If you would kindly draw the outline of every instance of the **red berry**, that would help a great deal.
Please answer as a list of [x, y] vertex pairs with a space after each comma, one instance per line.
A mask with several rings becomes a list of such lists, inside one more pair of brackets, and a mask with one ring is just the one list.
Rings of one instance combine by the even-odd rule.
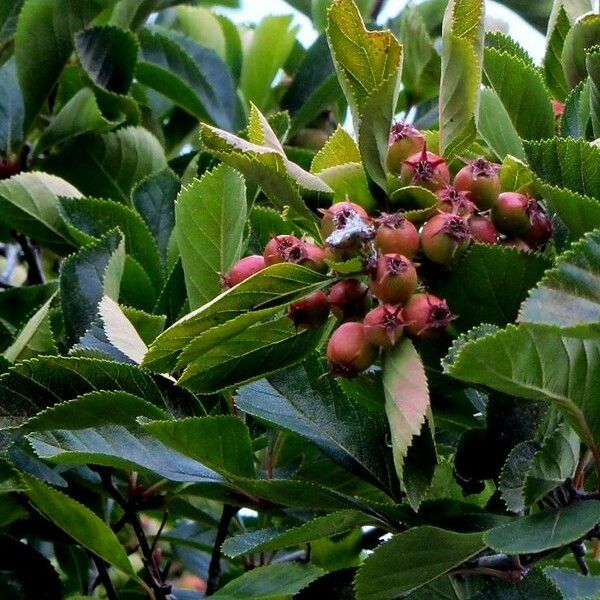
[[296, 236], [290, 235], [280, 235], [272, 238], [266, 245], [263, 254], [266, 265], [269, 266], [273, 264], [285, 262], [284, 251], [294, 245], [299, 243], [300, 241]]
[[326, 255], [323, 249], [313, 244], [301, 241], [287, 248], [283, 252], [284, 261], [301, 265], [320, 272], [326, 272], [328, 267], [325, 261]]
[[352, 377], [365, 370], [375, 362], [378, 353], [377, 348], [367, 341], [365, 328], [362, 323], [351, 322], [342, 324], [332, 335], [328, 343], [327, 352], [328, 363], [332, 374], [344, 377]]
[[457, 215], [442, 213], [431, 218], [425, 223], [421, 231], [421, 244], [424, 254], [434, 263], [449, 266], [465, 252], [471, 240], [471, 233], [466, 219]]
[[500, 181], [498, 173], [501, 165], [489, 162], [485, 158], [481, 157], [469, 163], [458, 172], [454, 180], [454, 185], [458, 191], [467, 191], [471, 193], [471, 200], [476, 204], [479, 209], [484, 210], [491, 208], [496, 204], [500, 191]]
[[345, 279], [333, 285], [329, 292], [328, 299], [333, 313], [340, 321], [349, 321], [363, 319], [371, 305], [371, 300], [368, 287], [363, 283], [356, 279]]
[[257, 255], [252, 255], [241, 259], [236, 263], [235, 263], [226, 275], [222, 277], [222, 282], [225, 288], [230, 288], [236, 285], [265, 268], [266, 264], [263, 256]]
[[451, 321], [455, 318], [450, 311], [446, 301], [430, 294], [416, 294], [412, 296], [403, 309], [403, 317], [406, 323], [404, 331], [408, 335], [415, 338], [423, 340], [431, 339], [444, 330]]
[[367, 340], [372, 344], [384, 348], [389, 348], [396, 344], [402, 335], [405, 322], [402, 317], [401, 310], [399, 306], [385, 305], [380, 305], [369, 312], [366, 316], [363, 323], [365, 327]]
[[530, 247], [535, 248], [543, 247], [551, 239], [553, 232], [553, 225], [552, 220], [543, 210], [536, 201], [532, 200], [528, 207], [530, 226], [521, 236], [522, 238]]
[[359, 205], [349, 201], [333, 204], [329, 209], [322, 209], [321, 233], [324, 239], [330, 236], [334, 230], [344, 227], [348, 219], [356, 215], [368, 221], [369, 217], [366, 211]]
[[425, 145], [425, 139], [421, 132], [411, 125], [397, 122], [393, 126], [389, 141], [389, 147], [387, 159], [387, 166], [389, 171], [398, 174], [401, 170], [403, 161], [413, 155], [422, 151]]
[[378, 226], [375, 240], [375, 244], [378, 250], [382, 254], [401, 254], [410, 258], [414, 257], [418, 251], [420, 243], [419, 235], [415, 226], [400, 213], [390, 214], [383, 213], [376, 221]]
[[311, 329], [318, 329], [326, 322], [330, 312], [330, 305], [326, 294], [322, 291], [318, 291], [291, 305], [288, 310], [288, 316], [293, 322], [296, 328]]
[[470, 199], [470, 192], [466, 191], [459, 191], [454, 187], [449, 185], [442, 189], [437, 191], [436, 194], [438, 196], [439, 200], [437, 207], [441, 212], [456, 214], [460, 216], [467, 216], [473, 214], [477, 208]]
[[519, 235], [525, 232], [530, 227], [529, 212], [530, 198], [518, 192], [504, 192], [499, 195], [498, 201], [492, 210], [492, 218], [497, 229], [506, 234], [511, 235]]
[[450, 178], [450, 174], [445, 159], [431, 152], [428, 152], [424, 146], [422, 151], [411, 156], [403, 163], [400, 174], [400, 180], [403, 185], [408, 186], [412, 185], [423, 187], [435, 192], [449, 184]]
[[489, 218], [479, 215], [474, 215], [469, 218], [468, 223], [473, 240], [476, 242], [487, 244], [497, 244], [498, 233], [494, 225]]
[[412, 262], [407, 257], [400, 254], [386, 254], [378, 258], [374, 276], [370, 281], [370, 287], [372, 292], [381, 302], [394, 305], [403, 303], [413, 294], [417, 287], [418, 281], [416, 270]]

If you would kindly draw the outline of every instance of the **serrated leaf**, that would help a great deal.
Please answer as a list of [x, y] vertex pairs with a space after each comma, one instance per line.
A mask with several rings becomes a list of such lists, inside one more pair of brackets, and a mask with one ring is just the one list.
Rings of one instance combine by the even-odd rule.
[[73, 37], [76, 32], [82, 30], [104, 9], [113, 4], [115, 0], [27, 0], [20, 13], [15, 38], [15, 54], [20, 84], [23, 91], [26, 111], [24, 129], [28, 131], [48, 95], [54, 86], [63, 68], [73, 51]]
[[424, 367], [419, 355], [410, 340], [402, 339], [393, 350], [389, 351], [385, 359], [383, 374], [383, 385], [385, 396], [385, 407], [390, 429], [395, 468], [400, 480], [404, 480], [404, 465], [406, 456], [415, 436], [419, 435], [426, 421], [430, 406], [428, 385]]
[[483, 590], [474, 596], [472, 600], [564, 600], [564, 598], [557, 588], [545, 575], [535, 569], [525, 577], [523, 581], [517, 584], [499, 581], [490, 581], [483, 589]]
[[117, 226], [123, 235], [125, 252], [133, 257], [142, 267], [155, 288], [159, 288], [161, 280], [161, 273], [159, 253], [153, 237], [143, 221], [132, 209], [120, 203], [114, 201], [91, 198], [61, 199], [60, 204], [63, 217], [71, 228], [73, 238], [84, 244], [103, 236]]
[[564, 110], [560, 125], [560, 135], [564, 137], [568, 137], [588, 139], [592, 139], [591, 110], [591, 98], [590, 85], [589, 81], [584, 81], [574, 88], [566, 98]]
[[204, 47], [187, 37], [162, 28], [143, 29], [139, 35], [141, 54], [136, 71], [136, 77], [143, 83], [156, 90], [199, 119], [206, 120], [228, 130], [234, 129], [235, 109], [235, 92], [233, 80], [226, 64], [214, 51]]
[[541, 180], [552, 185], [567, 188], [573, 191], [595, 198], [600, 198], [600, 171], [595, 168], [600, 160], [600, 149], [581, 139], [555, 138], [538, 142], [526, 142], [525, 147], [530, 167]]
[[502, 102], [516, 130], [521, 138], [530, 140], [548, 138], [554, 136], [554, 117], [549, 94], [545, 87], [543, 79], [540, 73], [536, 68], [520, 59], [505, 52], [501, 52], [495, 49], [487, 48], [484, 54], [483, 73], [487, 84], [495, 91]]
[[475, 244], [446, 277], [438, 279], [432, 287], [435, 292], [447, 300], [450, 308], [458, 317], [454, 324], [464, 331], [482, 323], [486, 323], [503, 326], [515, 320], [522, 302], [527, 296], [528, 291], [541, 279], [545, 271], [550, 265], [549, 261], [537, 254], [521, 252], [515, 249], [499, 247], [495, 245]]
[[267, 600], [288, 598], [325, 573], [313, 564], [286, 563], [288, 564], [274, 564], [254, 569], [241, 575], [221, 588], [212, 596], [216, 599], [229, 600]]
[[176, 421], [154, 421], [144, 426], [144, 430], [169, 447], [207, 466], [224, 475], [236, 475], [241, 477], [254, 478], [256, 474], [250, 436], [248, 428], [243, 421], [236, 417], [227, 415], [193, 418]]
[[515, 513], [521, 513], [530, 503], [525, 501], [523, 489], [527, 472], [539, 447], [537, 443], [533, 441], [526, 441], [518, 444], [511, 450], [504, 464], [500, 475], [499, 490], [503, 500], [508, 510]]
[[17, 361], [32, 358], [39, 354], [54, 354], [56, 351], [56, 347], [52, 333], [49, 316], [50, 306], [54, 299], [55, 295], [54, 293], [31, 317], [19, 332], [13, 342], [3, 353], [4, 358], [13, 363]]
[[586, 51], [594, 46], [600, 44], [600, 16], [591, 12], [577, 21], [570, 29], [565, 38], [561, 59], [566, 80], [572, 89], [587, 78], [586, 59]]
[[447, 5], [442, 28], [441, 74], [439, 101], [440, 146], [440, 154], [450, 158], [464, 150], [476, 138], [476, 124], [475, 120], [478, 109], [483, 57], [484, 29], [484, 3], [480, 0], [451, 0]]
[[195, 310], [222, 292], [221, 276], [227, 272], [241, 255], [246, 217], [246, 191], [243, 177], [229, 166], [221, 165], [212, 171], [206, 172], [200, 180], [194, 180], [191, 185], [184, 187], [177, 198], [175, 231], [184, 271], [190, 309]]
[[339, 125], [335, 132], [329, 138], [321, 150], [315, 156], [311, 165], [311, 173], [316, 174], [327, 169], [349, 163], [361, 163], [360, 151], [356, 143], [350, 134]]
[[523, 488], [526, 504], [532, 505], [558, 486], [563, 484], [567, 479], [573, 476], [578, 465], [580, 453], [580, 440], [571, 427], [563, 423], [543, 441], [542, 446], [533, 458], [531, 465], [527, 470]]
[[102, 114], [93, 91], [88, 88], [83, 88], [72, 97], [53, 118], [49, 125], [44, 129], [36, 144], [36, 153], [58, 144], [62, 143], [74, 137], [88, 133], [103, 133], [109, 131], [119, 124], [119, 121], [111, 121]]
[[19, 174], [0, 182], [0, 212], [4, 225], [17, 230], [31, 237], [61, 254], [65, 253], [72, 249], [73, 245], [59, 212], [59, 197], [81, 198], [81, 194], [73, 185], [58, 177], [40, 172]]
[[171, 481], [193, 483], [221, 480], [220, 476], [206, 467], [169, 448], [144, 432], [137, 419], [165, 419], [166, 413], [133, 394], [120, 391], [96, 391], [84, 394], [40, 413], [23, 425], [23, 430], [28, 433], [27, 438], [37, 455], [54, 463], [72, 465], [81, 465], [91, 463], [126, 470], [137, 470], [158, 475]]
[[355, 581], [357, 600], [393, 600], [402, 594], [427, 584], [466, 561], [485, 548], [481, 534], [476, 533], [466, 534], [452, 532], [428, 526], [413, 528], [397, 535], [379, 547], [365, 562], [359, 571]]
[[330, 281], [328, 277], [301, 266], [286, 263], [274, 265], [263, 270], [223, 293], [207, 304], [188, 314], [164, 332], [151, 346], [143, 363], [154, 370], [165, 371], [171, 370], [175, 366], [178, 356], [187, 345], [203, 332], [213, 327], [226, 322], [245, 312], [284, 305], [319, 289], [325, 288]]
[[92, 27], [76, 33], [74, 40], [75, 49], [81, 65], [94, 84], [116, 94], [127, 94], [132, 83], [138, 55], [138, 44], [133, 34], [125, 29], [109, 25]]
[[319, 517], [299, 526], [288, 529], [263, 529], [239, 534], [226, 540], [223, 546], [223, 553], [232, 558], [236, 558], [244, 554], [276, 550], [288, 547], [302, 545], [319, 539], [332, 537], [369, 524], [373, 522], [371, 518], [361, 512], [349, 509], [335, 512], [325, 516]]
[[570, 249], [559, 256], [553, 269], [548, 271], [523, 304], [519, 313], [519, 322], [554, 325], [565, 327], [597, 323], [600, 319], [600, 295], [599, 291], [600, 275], [600, 231], [596, 230], [591, 232], [572, 245]]
[[97, 359], [55, 356], [44, 356], [18, 363], [0, 378], [0, 389], [3, 400], [0, 409], [0, 415], [6, 419], [9, 425], [17, 425], [46, 408], [96, 390], [122, 391], [139, 396], [160, 407], [168, 407], [168, 402], [148, 373], [132, 365]]
[[167, 269], [167, 259], [169, 243], [175, 224], [175, 201], [181, 187], [180, 181], [173, 171], [167, 169], [151, 174], [136, 185], [131, 194], [133, 205], [151, 232], [159, 249], [161, 262], [163, 269]]
[[592, 127], [595, 139], [600, 137], [600, 47], [596, 46], [586, 53], [586, 66], [590, 90], [590, 103]]
[[112, 230], [98, 240], [86, 246], [66, 259], [60, 272], [60, 289], [65, 331], [68, 343], [72, 345], [80, 339], [92, 324], [96, 317], [98, 306], [103, 296], [107, 295], [114, 300], [118, 299], [121, 276], [123, 272], [124, 251], [123, 238], [117, 230]]
[[350, 0], [335, 0], [329, 9], [327, 35], [339, 81], [348, 101], [365, 169], [371, 178], [383, 189], [387, 189], [386, 170], [385, 166], [389, 142], [389, 134], [399, 93], [402, 55], [402, 48], [390, 30], [373, 32], [366, 29], [357, 6]]
[[73, 499], [30, 476], [23, 476], [28, 486], [27, 495], [36, 508], [50, 519], [55, 524], [84, 547], [131, 577], [137, 577], [124, 549], [110, 527], [89, 509]]
[[349, 163], [328, 168], [318, 173], [319, 178], [325, 182], [334, 192], [333, 199], [333, 203], [345, 201], [349, 198], [355, 203], [363, 207], [367, 212], [371, 214], [377, 210], [377, 203], [371, 193], [365, 171], [361, 162]]
[[600, 437], [598, 408], [592, 400], [598, 392], [597, 381], [599, 366], [594, 358], [600, 351], [600, 335], [592, 327], [583, 327], [576, 330], [565, 331], [555, 327], [530, 324], [523, 324], [519, 326], [510, 326], [506, 329], [465, 344], [460, 351], [454, 362], [445, 364], [445, 371], [450, 375], [464, 381], [488, 386], [498, 391], [521, 398], [554, 402], [586, 443], [593, 447]]
[[263, 18], [254, 30], [249, 44], [244, 53], [240, 83], [241, 89], [247, 101], [251, 102], [263, 110], [268, 109], [273, 82], [278, 72], [284, 65], [289, 55], [292, 50], [298, 27], [292, 24], [292, 17], [288, 15], [270, 15]]
[[575, 571], [567, 569], [562, 569], [554, 567], [546, 567], [543, 572], [546, 577], [551, 580], [560, 591], [564, 600], [586, 600], [592, 598], [596, 598], [600, 592], [600, 577], [596, 576], [585, 576]]
[[485, 87], [480, 92], [480, 108], [477, 121], [477, 128], [480, 135], [500, 160], [504, 159], [507, 155], [511, 155], [522, 160], [526, 160], [525, 151], [521, 140], [513, 124], [507, 111], [497, 93], [492, 89]]
[[149, 314], [143, 311], [131, 307], [121, 306], [120, 308], [128, 320], [134, 327], [140, 337], [146, 345], [152, 342], [164, 329], [166, 321], [166, 316], [159, 314]]
[[387, 436], [386, 422], [379, 411], [350, 399], [340, 388], [336, 381], [323, 378], [325, 371], [316, 358], [311, 357], [301, 364], [270, 377], [269, 382], [261, 381], [243, 387], [237, 392], [236, 403], [239, 409], [277, 427], [297, 434], [315, 444], [331, 459], [347, 469], [369, 479], [393, 494], [397, 488], [389, 449], [379, 442]]
[[257, 254], [261, 253], [268, 242], [274, 235], [293, 234], [299, 235], [299, 233], [291, 222], [286, 220], [280, 212], [268, 207], [257, 205], [259, 206], [253, 206], [248, 216], [250, 227], [250, 238], [248, 242], [248, 251]]
[[514, 39], [501, 31], [486, 31], [485, 36], [485, 48], [492, 48], [520, 59], [524, 62], [533, 66], [534, 62], [528, 52]]
[[24, 104], [17, 77], [15, 59], [10, 59], [0, 67], [0, 149], [7, 157], [17, 151], [23, 138]]
[[152, 173], [167, 168], [167, 163], [164, 151], [158, 140], [147, 130], [141, 127], [127, 127], [114, 132], [98, 135], [82, 136], [72, 143], [66, 144], [60, 152], [46, 159], [45, 163], [55, 172], [77, 185], [82, 192], [93, 197], [105, 197], [129, 204], [131, 190], [136, 183]]
[[498, 526], [486, 532], [483, 538], [486, 544], [496, 551], [511, 554], [534, 553], [563, 546], [578, 539], [594, 528], [600, 520], [600, 502], [592, 500], [568, 506], [552, 512], [544, 512], [515, 519], [509, 523]]
[[293, 324], [287, 315], [269, 322], [254, 324], [242, 332], [207, 351], [193, 357], [178, 380], [178, 384], [197, 393], [208, 394], [235, 387], [277, 372], [299, 362], [315, 349], [324, 334], [322, 329], [315, 330], [295, 331]]

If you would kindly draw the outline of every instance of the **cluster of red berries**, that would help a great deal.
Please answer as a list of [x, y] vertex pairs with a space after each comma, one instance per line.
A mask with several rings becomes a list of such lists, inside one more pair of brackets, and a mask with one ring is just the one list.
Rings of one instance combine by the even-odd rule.
[[552, 221], [535, 198], [522, 193], [511, 191], [501, 192], [500, 172], [501, 165], [492, 163], [482, 157], [469, 162], [452, 177], [445, 159], [427, 150], [424, 135], [412, 126], [400, 123], [394, 125], [390, 139], [390, 148], [388, 156], [388, 169], [398, 176], [401, 185], [423, 187], [435, 193], [439, 200], [435, 208], [437, 214], [424, 223], [421, 238], [423, 252], [431, 261], [448, 266], [463, 253], [471, 242], [514, 246], [525, 251], [536, 250], [545, 246], [552, 237], [553, 229]]
[[416, 256], [447, 268], [459, 258], [471, 243], [513, 244], [529, 251], [548, 242], [552, 233], [552, 222], [535, 199], [517, 192], [500, 192], [499, 166], [481, 158], [469, 163], [452, 178], [446, 159], [427, 151], [423, 135], [409, 125], [395, 125], [391, 136], [388, 166], [391, 172], [396, 173], [404, 186], [420, 186], [436, 194], [439, 200], [420, 229], [401, 211], [393, 214], [383, 213], [373, 219], [361, 206], [349, 201], [340, 202], [322, 211], [321, 232], [325, 247], [292, 235], [276, 235], [267, 244], [262, 255], [249, 256], [237, 262], [223, 278], [225, 287], [231, 287], [268, 266], [284, 262], [298, 264], [323, 273], [331, 271], [340, 277], [327, 292], [318, 291], [289, 306], [288, 315], [297, 328], [310, 329], [322, 327], [332, 312], [339, 324], [328, 341], [327, 356], [332, 375], [351, 377], [369, 368], [376, 360], [380, 350], [394, 346], [403, 335], [420, 340], [431, 340], [444, 331], [454, 318], [446, 301], [423, 291], [414, 260]]

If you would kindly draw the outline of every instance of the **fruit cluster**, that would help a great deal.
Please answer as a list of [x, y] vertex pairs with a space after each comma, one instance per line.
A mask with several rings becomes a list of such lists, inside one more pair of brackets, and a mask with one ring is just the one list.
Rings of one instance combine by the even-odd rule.
[[529, 252], [546, 244], [552, 235], [552, 221], [535, 199], [518, 192], [501, 192], [500, 166], [481, 158], [469, 162], [452, 177], [446, 159], [427, 151], [424, 136], [410, 125], [395, 125], [390, 140], [388, 167], [404, 186], [425, 188], [437, 196], [437, 203], [432, 208], [411, 221], [410, 214], [402, 211], [371, 216], [359, 205], [347, 200], [323, 210], [320, 229], [324, 247], [292, 235], [277, 235], [268, 242], [262, 255], [249, 256], [238, 261], [223, 278], [225, 287], [231, 287], [268, 266], [284, 262], [298, 264], [322, 272], [331, 271], [340, 278], [327, 292], [318, 291], [290, 306], [288, 315], [297, 328], [311, 329], [321, 327], [333, 312], [339, 324], [329, 339], [327, 357], [332, 374], [351, 378], [375, 363], [380, 350], [392, 347], [404, 335], [420, 340], [430, 340], [440, 334], [454, 318], [446, 301], [423, 291], [414, 257], [447, 270], [472, 243], [511, 244]]

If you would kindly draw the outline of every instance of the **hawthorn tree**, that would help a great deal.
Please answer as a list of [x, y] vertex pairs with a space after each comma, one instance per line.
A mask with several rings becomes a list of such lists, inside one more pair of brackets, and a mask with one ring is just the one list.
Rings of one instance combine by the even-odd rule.
[[[309, 49], [299, 44], [291, 16], [273, 16], [243, 27], [213, 9], [212, 5], [236, 6], [235, 0], [184, 2], [173, 0], [13, 0], [0, 6], [0, 235], [3, 258], [0, 303], [0, 597], [9, 599], [116, 598], [259, 600], [317, 598], [371, 600], [454, 598], [464, 600], [600, 598], [600, 148], [600, 19], [589, 0], [505, 1], [547, 36], [544, 62], [538, 67], [515, 39], [485, 29], [484, 0], [431, 0], [407, 6], [381, 30], [374, 25], [385, 3], [377, 0], [288, 1], [311, 18], [320, 35]], [[351, 116], [352, 131], [340, 126]]]

